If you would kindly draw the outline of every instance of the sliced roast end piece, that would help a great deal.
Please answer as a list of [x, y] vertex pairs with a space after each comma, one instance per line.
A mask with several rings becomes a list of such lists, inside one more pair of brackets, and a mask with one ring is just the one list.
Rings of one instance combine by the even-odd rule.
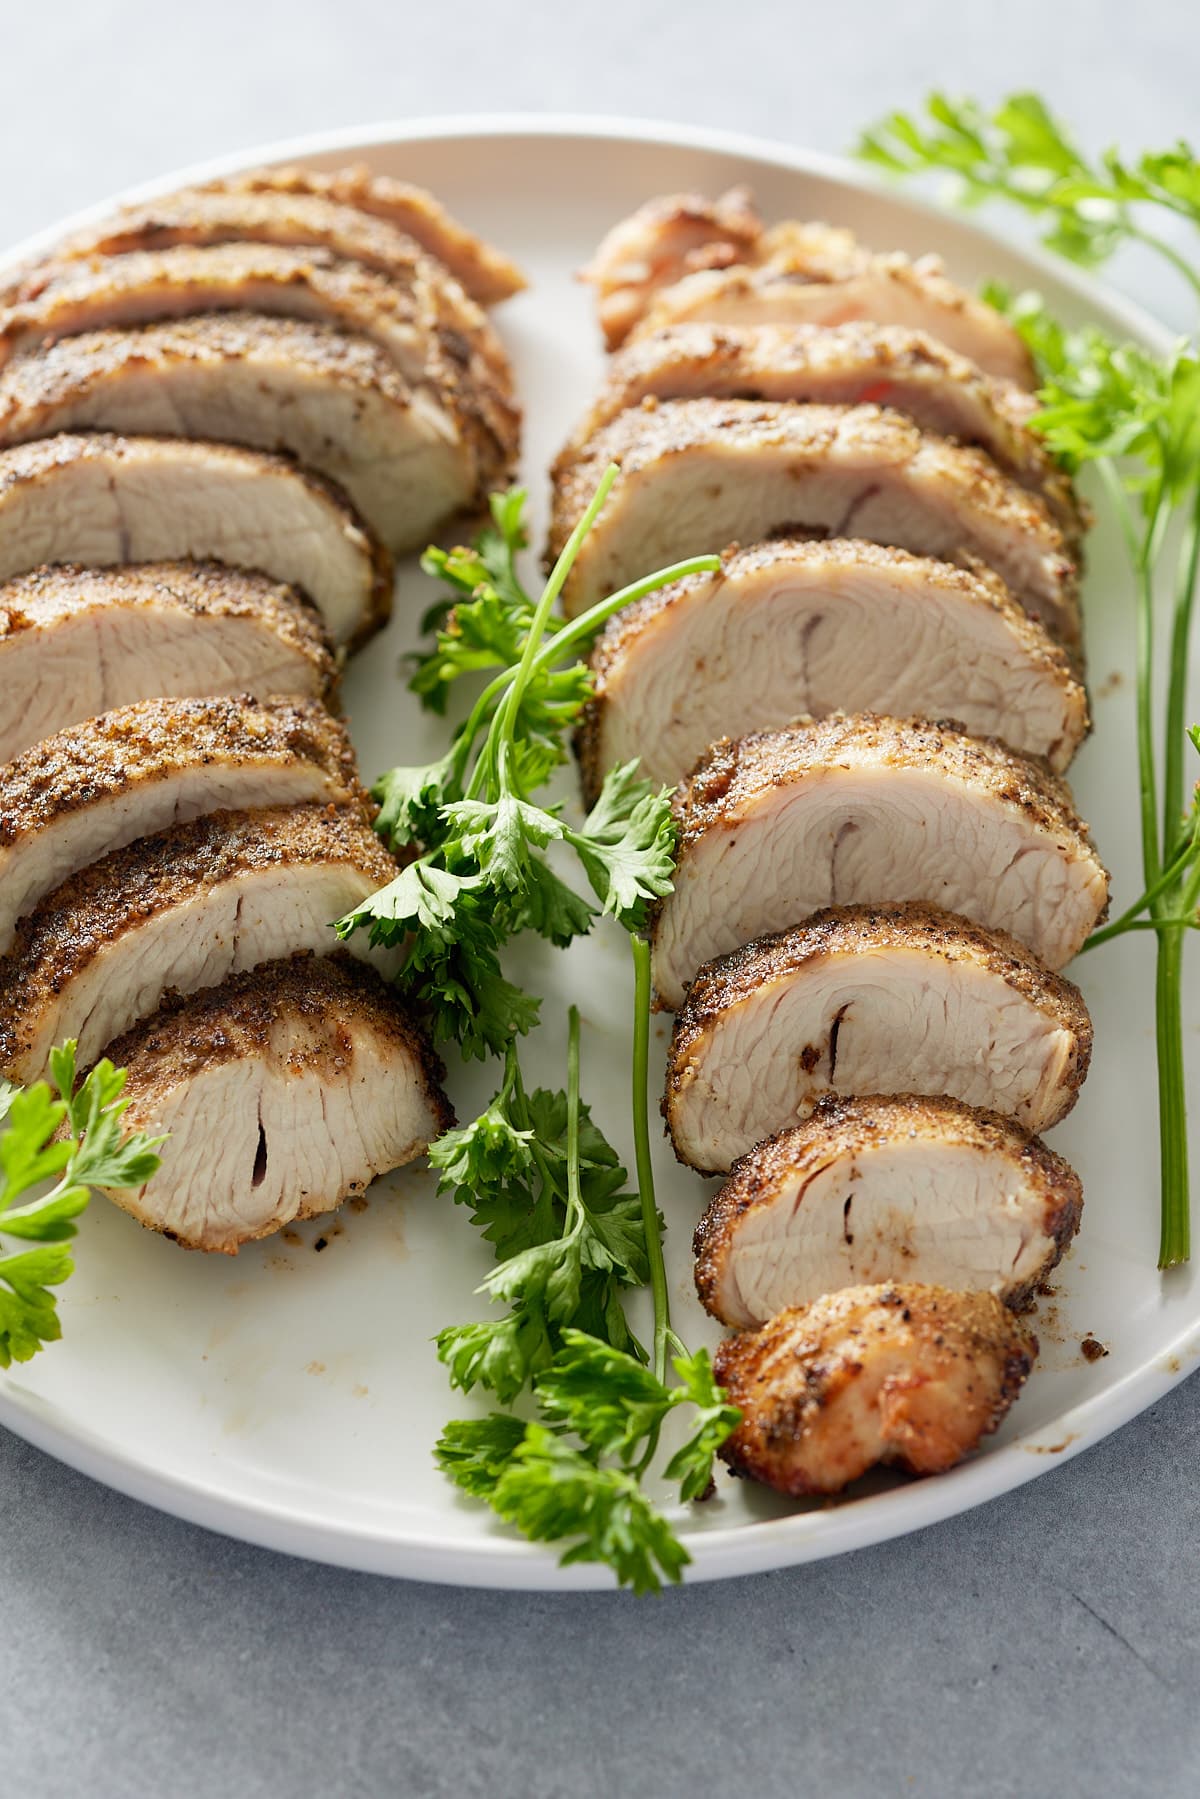
[[914, 1475], [938, 1474], [956, 1465], [1001, 1424], [1029, 1375], [1038, 1349], [1037, 1339], [994, 1295], [899, 1282], [853, 1287], [776, 1315], [758, 1331], [729, 1338], [718, 1348], [714, 1371], [743, 1418], [720, 1452], [732, 1470], [794, 1496], [835, 1494], [880, 1463]]
[[1072, 983], [1046, 970], [1012, 937], [921, 905], [834, 908], [815, 915], [800, 926], [748, 945], [700, 970], [677, 1017], [670, 1050], [663, 1110], [678, 1159], [702, 1171], [723, 1173], [766, 1138], [809, 1117], [826, 1095], [945, 1095], [1014, 1120], [1030, 1133], [1044, 1131], [1068, 1114], [1088, 1073], [1093, 1029], [1082, 995]]
[[337, 670], [327, 632], [316, 609], [296, 589], [253, 572], [211, 563], [161, 562], [90, 568], [48, 565], [0, 585], [0, 763], [6, 763], [63, 728], [121, 706], [149, 698], [218, 696], [247, 692], [331, 701], [337, 688]]
[[111, 1191], [111, 1198], [143, 1223], [189, 1248], [228, 1253], [295, 1220], [331, 1210], [365, 1189], [376, 1176], [416, 1159], [454, 1119], [441, 1087], [444, 1070], [394, 992], [375, 972], [343, 955], [326, 958], [303, 956], [268, 964], [173, 1003], [108, 1046], [111, 1060], [128, 1071], [126, 1129], [167, 1136], [160, 1171], [138, 1190]]
[[757, 1328], [784, 1308], [810, 1304], [829, 1291], [893, 1279], [993, 1294], [1019, 1310], [1064, 1253], [1079, 1226], [1082, 1186], [1068, 1163], [1011, 1121], [943, 1097], [827, 1097], [805, 1123], [771, 1137], [738, 1161], [695, 1232], [696, 1288], [707, 1311], [734, 1328]]

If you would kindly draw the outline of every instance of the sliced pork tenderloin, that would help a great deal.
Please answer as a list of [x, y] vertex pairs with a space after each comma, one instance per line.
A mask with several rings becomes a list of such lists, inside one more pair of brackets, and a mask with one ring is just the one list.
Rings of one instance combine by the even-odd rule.
[[1003, 1421], [1029, 1374], [1038, 1350], [1037, 1338], [990, 1293], [949, 1291], [938, 1286], [898, 1282], [853, 1287], [776, 1315], [758, 1331], [728, 1338], [716, 1351], [715, 1373], [743, 1417], [720, 1453], [731, 1469], [793, 1496], [835, 1494], [880, 1463], [914, 1475], [938, 1474], [956, 1465]]
[[317, 606], [336, 645], [356, 648], [385, 623], [391, 609], [393, 571], [389, 554], [336, 486], [283, 457], [228, 445], [169, 438], [67, 433], [0, 451], [0, 583], [48, 564], [112, 565], [194, 559], [261, 571], [274, 580], [296, 586]]
[[123, 564], [109, 569], [47, 566], [0, 585], [0, 765], [70, 725], [145, 698], [253, 694], [332, 700], [338, 674], [327, 633], [315, 608], [295, 589], [249, 571], [201, 562]]
[[953, 714], [971, 733], [1002, 738], [1018, 751], [1045, 757], [1058, 772], [1068, 765], [1089, 727], [1088, 698], [1067, 654], [1015, 603], [999, 578], [977, 561], [949, 564], [855, 540], [812, 541], [776, 539], [724, 556], [721, 570], [673, 584], [620, 611], [608, 623], [591, 653], [596, 692], [586, 711], [577, 746], [587, 791], [593, 798], [608, 767], [639, 757], [643, 774], [662, 784], [676, 785], [715, 740], [844, 710], [937, 718]]
[[946, 559], [967, 551], [994, 568], [1022, 605], [1071, 645], [1079, 643], [1078, 568], [1064, 537], [1043, 503], [997, 471], [985, 454], [920, 431], [898, 414], [868, 405], [841, 407], [730, 400], [678, 400], [622, 413], [556, 471], [550, 552], [557, 555], [591, 499], [606, 466], [615, 461], [622, 471], [575, 561], [564, 591], [564, 608], [573, 616], [645, 572], [688, 556], [786, 533], [857, 538]]
[[764, 227], [748, 189], [736, 186], [714, 201], [688, 193], [656, 197], [616, 224], [606, 235], [580, 277], [596, 290], [598, 318], [610, 351], [623, 342], [659, 291], [695, 271], [747, 264], [754, 260]]
[[343, 953], [325, 959], [304, 955], [263, 965], [165, 1006], [110, 1045], [107, 1054], [127, 1071], [125, 1128], [166, 1136], [160, 1170], [141, 1188], [110, 1192], [112, 1199], [141, 1222], [189, 1248], [228, 1253], [295, 1220], [328, 1211], [363, 1191], [375, 1177], [417, 1158], [454, 1119], [440, 1085], [444, 1071], [392, 988], [377, 973]]
[[832, 717], [813, 724], [719, 743], [700, 763], [675, 800], [681, 835], [673, 890], [658, 908], [653, 926], [654, 980], [662, 1004], [676, 1008], [698, 967], [761, 935], [786, 928], [825, 906], [922, 901], [1015, 936], [1052, 970], [1065, 966], [1105, 914], [1109, 878], [1065, 785], [1042, 764], [948, 724], [865, 715]]
[[663, 1111], [678, 1159], [704, 1172], [724, 1172], [769, 1136], [808, 1118], [824, 1095], [945, 1095], [1014, 1120], [1030, 1133], [1044, 1132], [1071, 1111], [1091, 1059], [1092, 1027], [1079, 989], [1043, 967], [1011, 937], [920, 905], [829, 909], [786, 932], [759, 940], [705, 967], [695, 979], [674, 1026]]
[[[69, 1038], [77, 1040], [79, 1067], [91, 1067], [110, 1040], [155, 1011], [168, 991], [185, 994], [222, 982], [228, 975], [305, 950], [326, 954], [336, 948], [331, 924], [395, 877], [396, 868], [358, 807], [312, 804], [220, 812], [141, 838], [66, 879], [23, 919], [8, 955], [0, 957], [0, 1063], [11, 1080], [26, 1084], [43, 1076], [51, 1047]], [[361, 933], [349, 943], [350, 951], [380, 960]], [[397, 957], [384, 951], [384, 972], [391, 972]]]
[[207, 191], [229, 194], [315, 195], [383, 220], [414, 239], [431, 256], [444, 265], [477, 304], [491, 306], [523, 290], [527, 284], [523, 273], [509, 258], [458, 222], [428, 191], [390, 176], [373, 174], [366, 165], [357, 164], [333, 171], [320, 171], [294, 166], [264, 167], [217, 179], [207, 185]]
[[408, 286], [317, 250], [294, 250], [250, 242], [197, 247], [188, 246], [57, 265], [45, 272], [36, 293], [0, 312], [0, 365], [25, 350], [45, 347], [65, 337], [184, 316], [229, 311], [261, 313], [326, 324], [365, 336], [384, 350], [409, 385], [428, 389], [443, 406], [451, 401], [493, 436], [500, 461], [512, 456], [520, 427], [507, 354], [484, 314], [427, 259], [418, 259]]
[[846, 231], [801, 225], [777, 227], [761, 239], [755, 265], [699, 271], [658, 292], [637, 328], [638, 336], [683, 323], [833, 327], [859, 321], [920, 331], [994, 377], [1031, 390], [1037, 383], [1031, 354], [1016, 328], [998, 311], [948, 279], [940, 259], [927, 255], [914, 261], [901, 253], [878, 254], [858, 245]]
[[69, 876], [135, 840], [216, 811], [314, 802], [357, 807], [368, 822], [373, 810], [358, 780], [355, 756], [346, 729], [315, 701], [272, 699], [260, 701], [246, 697], [149, 700], [110, 711], [38, 743], [0, 771], [0, 954], [11, 948], [17, 921]]
[[238, 311], [81, 334], [12, 359], [0, 373], [0, 447], [68, 431], [91, 430], [209, 440], [286, 453], [340, 485], [389, 550], [399, 555], [421, 545], [453, 515], [481, 505], [489, 489], [507, 473], [516, 437], [497, 438], [454, 385], [411, 384], [377, 343], [326, 325]]
[[18, 271], [3, 293], [6, 304], [34, 294], [51, 269], [66, 263], [183, 246], [203, 247], [240, 242], [322, 250], [342, 260], [356, 262], [401, 284], [412, 281], [414, 269], [427, 255], [416, 236], [395, 223], [325, 193], [228, 185], [190, 188], [132, 204], [58, 242], [41, 262]]
[[1011, 1121], [945, 1097], [879, 1096], [822, 1099], [808, 1121], [768, 1139], [739, 1160], [695, 1231], [696, 1289], [708, 1312], [734, 1328], [757, 1328], [786, 1307], [805, 1305], [841, 1288], [899, 1279], [962, 1290], [986, 1290], [1019, 1310], [1060, 1259], [1079, 1227], [1082, 1187], [1071, 1166]]
[[832, 404], [878, 403], [909, 418], [921, 428], [985, 450], [1003, 472], [1045, 501], [1071, 544], [1077, 543], [1087, 523], [1069, 480], [1028, 425], [1039, 404], [1029, 391], [984, 375], [975, 365], [922, 332], [896, 326], [854, 323], [830, 327], [678, 325], [638, 338], [610, 360], [600, 395], [564, 455], [572, 455], [591, 435], [627, 409], [668, 400], [711, 397]]

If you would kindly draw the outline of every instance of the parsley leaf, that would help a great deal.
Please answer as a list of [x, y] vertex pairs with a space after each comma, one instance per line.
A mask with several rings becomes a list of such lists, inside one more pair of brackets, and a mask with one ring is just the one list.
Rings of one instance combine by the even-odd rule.
[[[155, 1151], [164, 1139], [122, 1134], [121, 1120], [129, 1102], [121, 1097], [126, 1075], [102, 1059], [76, 1089], [75, 1043], [69, 1041], [49, 1055], [51, 1082], [40, 1081], [24, 1089], [0, 1082], [0, 1116], [8, 1122], [0, 1137], [0, 1235], [36, 1243], [42, 1247], [0, 1254], [0, 1369], [30, 1358], [46, 1343], [62, 1336], [55, 1297], [49, 1290], [67, 1279], [75, 1264], [64, 1243], [77, 1233], [75, 1220], [89, 1204], [92, 1186], [140, 1186], [160, 1165]], [[52, 1181], [49, 1191], [35, 1191]]]

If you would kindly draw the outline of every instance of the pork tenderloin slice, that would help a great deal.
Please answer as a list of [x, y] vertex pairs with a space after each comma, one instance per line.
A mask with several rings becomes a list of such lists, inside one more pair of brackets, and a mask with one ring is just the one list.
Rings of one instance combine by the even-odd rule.
[[638, 758], [645, 776], [668, 786], [679, 782], [708, 747], [723, 736], [781, 727], [843, 709], [935, 718], [954, 715], [973, 733], [1002, 738], [1016, 750], [1044, 757], [1057, 772], [1067, 767], [1089, 727], [1088, 697], [1068, 655], [1018, 606], [997, 576], [977, 561], [950, 564], [855, 540], [812, 541], [776, 539], [724, 556], [721, 570], [673, 584], [614, 614], [590, 654], [595, 688], [577, 742], [586, 790], [593, 798], [608, 767]]
[[461, 224], [426, 190], [389, 176], [373, 174], [366, 165], [359, 164], [332, 171], [319, 171], [293, 166], [255, 169], [213, 181], [209, 189], [220, 192], [322, 197], [385, 221], [412, 238], [431, 256], [444, 265], [477, 304], [491, 306], [525, 289], [527, 282], [521, 271], [508, 257]]
[[833, 404], [877, 403], [910, 418], [918, 427], [985, 450], [1004, 473], [1045, 501], [1070, 543], [1077, 544], [1087, 523], [1070, 480], [1028, 425], [1039, 404], [1027, 390], [985, 375], [972, 363], [919, 330], [854, 322], [833, 327], [677, 325], [638, 338], [610, 360], [600, 395], [563, 456], [574, 455], [590, 436], [626, 409], [666, 400], [710, 397]]
[[332, 1210], [380, 1175], [417, 1158], [454, 1120], [440, 1085], [444, 1071], [392, 988], [373, 970], [342, 953], [325, 959], [303, 954], [231, 976], [221, 984], [171, 1002], [109, 1046], [108, 1055], [127, 1071], [125, 1128], [167, 1137], [159, 1170], [142, 1188], [110, 1191], [110, 1197], [141, 1222], [187, 1247], [230, 1254], [296, 1219]]
[[0, 451], [0, 583], [48, 564], [112, 565], [194, 559], [261, 571], [273, 580], [297, 586], [316, 604], [337, 646], [356, 647], [384, 624], [391, 610], [393, 573], [390, 556], [338, 488], [287, 458], [235, 446], [169, 438], [65, 433]]
[[315, 802], [356, 807], [368, 822], [373, 812], [358, 779], [355, 755], [345, 728], [317, 702], [276, 698], [259, 701], [243, 695], [226, 698], [148, 700], [111, 711], [42, 741], [0, 770], [0, 954], [11, 948], [17, 921], [70, 875], [139, 838], [217, 811]]
[[704, 1172], [725, 1172], [764, 1139], [807, 1118], [825, 1095], [945, 1095], [1014, 1120], [1030, 1133], [1045, 1131], [1068, 1114], [1086, 1076], [1092, 1045], [1091, 1021], [1078, 988], [1042, 967], [1014, 939], [926, 906], [830, 908], [789, 931], [753, 943], [701, 970], [675, 1023], [662, 1108], [678, 1159]]
[[515, 441], [501, 445], [452, 384], [440, 393], [426, 382], [412, 387], [379, 344], [326, 325], [249, 313], [227, 313], [85, 333], [16, 357], [0, 372], [0, 446], [10, 446], [64, 431], [92, 430], [220, 441], [290, 454], [307, 467], [337, 482], [390, 551], [398, 555], [422, 546], [452, 515], [481, 505], [488, 489], [506, 473]]
[[638, 337], [683, 322], [745, 327], [766, 325], [834, 327], [858, 321], [919, 331], [972, 362], [985, 373], [1029, 390], [1037, 385], [1031, 354], [1018, 332], [1001, 313], [948, 279], [938, 258], [926, 256], [915, 261], [900, 253], [877, 254], [858, 246], [848, 249], [845, 234], [807, 234], [802, 230], [790, 238], [778, 233], [763, 247], [760, 266], [702, 270], [659, 292], [637, 328]]
[[673, 890], [657, 909], [653, 929], [654, 977], [661, 1003], [675, 1009], [698, 967], [761, 935], [784, 929], [825, 906], [924, 901], [989, 928], [1006, 929], [1052, 970], [1066, 965], [1107, 910], [1109, 878], [1064, 783], [1039, 763], [953, 725], [866, 715], [829, 719], [788, 730], [749, 736], [715, 745], [676, 797], [680, 842]]
[[483, 312], [429, 258], [415, 260], [412, 280], [406, 285], [321, 251], [252, 243], [228, 243], [152, 251], [46, 266], [24, 298], [0, 312], [0, 364], [16, 354], [85, 332], [221, 311], [256, 312], [327, 324], [368, 337], [383, 349], [409, 384], [429, 386], [437, 396], [457, 391], [503, 443], [515, 443], [519, 415], [512, 400], [512, 374], [506, 352]]
[[596, 290], [598, 318], [610, 351], [623, 342], [657, 293], [691, 272], [752, 262], [764, 229], [749, 189], [736, 186], [713, 202], [698, 194], [684, 193], [655, 197], [608, 231], [581, 277]]
[[869, 405], [841, 407], [729, 400], [678, 400], [624, 413], [591, 438], [577, 458], [559, 471], [554, 493], [550, 550], [556, 557], [590, 501], [605, 468], [615, 460], [622, 470], [570, 570], [563, 605], [572, 616], [644, 573], [684, 557], [791, 532], [858, 538], [943, 558], [971, 552], [996, 570], [1018, 600], [1053, 633], [1074, 646], [1079, 642], [1078, 570], [1065, 539], [1043, 503], [1000, 473], [983, 453], [922, 432], [900, 415]]
[[715, 1374], [743, 1415], [740, 1423], [719, 1453], [733, 1470], [793, 1496], [835, 1494], [880, 1463], [916, 1475], [938, 1474], [957, 1464], [1002, 1422], [1027, 1378], [1038, 1350], [1037, 1338], [991, 1293], [950, 1291], [935, 1285], [896, 1282], [852, 1287], [778, 1314], [756, 1332], [737, 1335], [721, 1344], [715, 1358]]
[[3, 292], [6, 304], [32, 294], [51, 267], [77, 261], [185, 246], [201, 247], [240, 242], [323, 250], [342, 260], [358, 263], [401, 284], [411, 282], [427, 256], [416, 237], [389, 221], [323, 193], [223, 185], [180, 190], [126, 207], [60, 241], [40, 262], [18, 271]]
[[906, 1096], [837, 1098], [820, 1101], [810, 1119], [763, 1142], [738, 1161], [699, 1224], [694, 1239], [696, 1291], [708, 1312], [734, 1328], [757, 1328], [783, 1308], [808, 1304], [839, 1288], [902, 1279], [961, 1290], [984, 1290], [1019, 1310], [1064, 1253], [1079, 1227], [1082, 1187], [1070, 1165], [1011, 1121], [945, 1097]]
[[332, 700], [338, 677], [327, 634], [315, 609], [295, 589], [253, 572], [210, 563], [127, 564], [108, 569], [50, 565], [0, 585], [0, 765], [13, 760], [32, 745], [71, 725], [121, 706], [156, 697], [198, 697], [249, 693]]
[[[76, 1039], [80, 1068], [92, 1066], [110, 1040], [155, 1011], [168, 991], [188, 994], [259, 964], [306, 950], [323, 953], [335, 948], [331, 923], [395, 877], [396, 867], [356, 806], [302, 805], [221, 812], [137, 840], [67, 879], [22, 920], [9, 953], [0, 959], [0, 1060], [12, 1080], [27, 1084], [43, 1076], [51, 1047], [68, 1038]], [[347, 946], [393, 973], [397, 952], [370, 952], [364, 935]]]

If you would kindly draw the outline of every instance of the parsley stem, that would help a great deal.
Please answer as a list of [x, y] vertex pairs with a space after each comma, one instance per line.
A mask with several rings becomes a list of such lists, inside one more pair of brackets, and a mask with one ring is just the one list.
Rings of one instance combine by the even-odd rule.
[[1197, 578], [1200, 571], [1200, 493], [1198, 489], [1181, 546], [1179, 574], [1173, 615], [1165, 734], [1163, 800], [1163, 852], [1168, 853], [1179, 831], [1183, 809], [1183, 758], [1185, 739], [1185, 714], [1190, 657], [1190, 642]]
[[651, 992], [650, 943], [638, 933], [629, 934], [635, 974], [634, 1029], [632, 1053], [632, 1103], [636, 1167], [654, 1312], [653, 1364], [656, 1377], [662, 1383], [666, 1378], [668, 1339], [671, 1335], [668, 1289], [654, 1185], [648, 1118], [649, 1039]]
[[[1200, 275], [1170, 243], [1156, 234], [1128, 221], [1126, 227], [1130, 237], [1144, 244], [1161, 256], [1184, 278], [1195, 297], [1200, 298]], [[1194, 223], [1194, 218], [1186, 209], [1174, 206], [1169, 200], [1164, 199], [1159, 202], [1176, 214], [1190, 219]]]
[[1161, 1175], [1161, 1206], [1159, 1266], [1163, 1270], [1187, 1261], [1190, 1251], [1189, 1158], [1184, 1072], [1181, 985], [1184, 932], [1180, 929], [1159, 930], [1157, 942], [1156, 992], [1156, 1038], [1158, 1062]]
[[603, 599], [560, 629], [534, 658], [531, 672], [539, 671], [591, 638], [608, 618], [625, 607], [669, 584], [696, 574], [718, 571], [721, 565], [721, 558], [713, 553], [690, 558], [663, 568]]
[[567, 1177], [567, 1217], [573, 1224], [577, 1224], [583, 1212], [579, 1167], [580, 1107], [580, 1015], [577, 1006], [571, 1005], [568, 1010], [566, 1169]]
[[[1176, 884], [1194, 858], [1200, 837], [1200, 818], [1191, 834], [1155, 882], [1113, 921], [1092, 933], [1078, 952], [1082, 954], [1134, 928], [1134, 921], [1160, 897]], [[1156, 920], [1144, 921], [1144, 928], [1156, 928]]]

